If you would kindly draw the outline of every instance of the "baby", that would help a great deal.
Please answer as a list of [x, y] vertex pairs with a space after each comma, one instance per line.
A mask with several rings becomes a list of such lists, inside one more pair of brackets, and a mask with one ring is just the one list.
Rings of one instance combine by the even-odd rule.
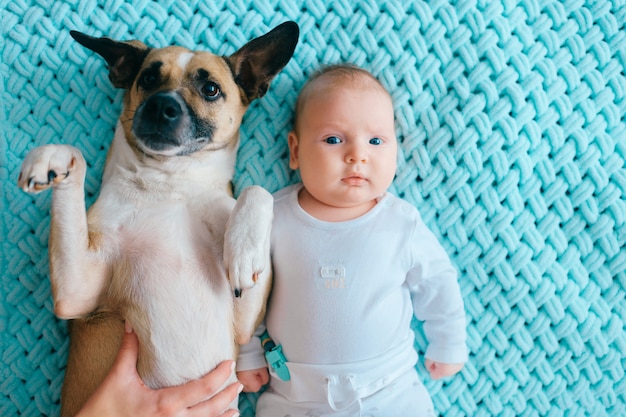
[[[392, 99], [380, 82], [367, 71], [350, 65], [330, 66], [315, 74], [303, 88], [297, 101], [295, 126], [288, 138], [291, 168], [299, 170], [301, 181], [276, 193], [271, 243], [274, 283], [265, 322], [259, 330], [265, 349], [257, 338], [242, 348], [238, 362], [238, 376], [246, 391], [256, 392], [269, 381], [269, 387], [258, 399], [256, 417], [339, 416], [435, 416], [433, 404], [415, 369], [418, 358], [411, 323], [413, 315], [422, 320], [429, 345], [425, 353], [425, 364], [432, 378], [437, 379], [459, 372], [468, 358], [464, 308], [455, 270], [445, 252], [413, 206], [387, 192], [395, 174], [397, 150]], [[269, 376], [263, 353], [275, 344], [270, 361]]]

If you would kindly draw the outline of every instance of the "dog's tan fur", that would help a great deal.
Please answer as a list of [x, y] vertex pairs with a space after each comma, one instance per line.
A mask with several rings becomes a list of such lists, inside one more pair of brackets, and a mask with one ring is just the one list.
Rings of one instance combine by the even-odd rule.
[[269, 240], [272, 212], [272, 197], [259, 187], [246, 188], [236, 202], [230, 191], [242, 117], [251, 101], [264, 94], [274, 76], [290, 60], [298, 35], [297, 25], [289, 22], [250, 42], [228, 58], [174, 46], [155, 50], [135, 41], [125, 43], [72, 34], [82, 44], [106, 58], [113, 85], [126, 89], [122, 113], [108, 154], [99, 198], [86, 214], [84, 199], [85, 160], [77, 149], [66, 145], [48, 145], [33, 149], [25, 158], [18, 183], [27, 193], [54, 187], [49, 250], [51, 283], [57, 316], [72, 319], [70, 353], [63, 390], [62, 415], [73, 415], [107, 374], [119, 347], [125, 318], [131, 322], [140, 340], [138, 371], [149, 387], [174, 386], [204, 374], [222, 360], [236, 357], [236, 344], [248, 341], [263, 312], [270, 285]]

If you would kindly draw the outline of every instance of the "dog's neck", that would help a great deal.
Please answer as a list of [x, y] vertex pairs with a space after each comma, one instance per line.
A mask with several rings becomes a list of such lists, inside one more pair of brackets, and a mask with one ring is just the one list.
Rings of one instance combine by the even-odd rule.
[[102, 181], [103, 188], [111, 181], [118, 182], [117, 186], [131, 183], [141, 190], [145, 190], [148, 195], [156, 194], [161, 195], [171, 193], [187, 197], [204, 193], [209, 189], [222, 191], [231, 194], [231, 181], [234, 171], [237, 146], [211, 151], [194, 153], [192, 155], [154, 158], [144, 155], [137, 155], [137, 151], [132, 149], [128, 143], [122, 125], [118, 123], [113, 141], [108, 153]]

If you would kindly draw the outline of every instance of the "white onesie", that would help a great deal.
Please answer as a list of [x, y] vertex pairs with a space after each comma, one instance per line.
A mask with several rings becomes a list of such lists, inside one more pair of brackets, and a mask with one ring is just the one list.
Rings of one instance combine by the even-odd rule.
[[[359, 218], [343, 222], [326, 222], [315, 219], [300, 208], [297, 198], [301, 183], [276, 192], [271, 243], [274, 283], [265, 321], [269, 334], [276, 344], [281, 344], [292, 379], [283, 382], [270, 368], [271, 380], [269, 389], [261, 395], [257, 407], [257, 417], [295, 416], [433, 416], [432, 404], [414, 369], [417, 359], [411, 322], [413, 315], [424, 322], [424, 330], [429, 343], [425, 357], [444, 363], [464, 363], [467, 359], [465, 313], [455, 270], [445, 252], [412, 205], [388, 193], [384, 194], [373, 209]], [[259, 338], [242, 347], [237, 370], [259, 369], [265, 365]]]

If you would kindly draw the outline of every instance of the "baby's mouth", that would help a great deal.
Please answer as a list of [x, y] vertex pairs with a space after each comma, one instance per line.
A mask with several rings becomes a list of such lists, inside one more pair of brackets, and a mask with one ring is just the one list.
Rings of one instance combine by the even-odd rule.
[[367, 180], [367, 179], [361, 175], [357, 174], [352, 174], [342, 179], [343, 182], [349, 185], [360, 185], [368, 181]]

